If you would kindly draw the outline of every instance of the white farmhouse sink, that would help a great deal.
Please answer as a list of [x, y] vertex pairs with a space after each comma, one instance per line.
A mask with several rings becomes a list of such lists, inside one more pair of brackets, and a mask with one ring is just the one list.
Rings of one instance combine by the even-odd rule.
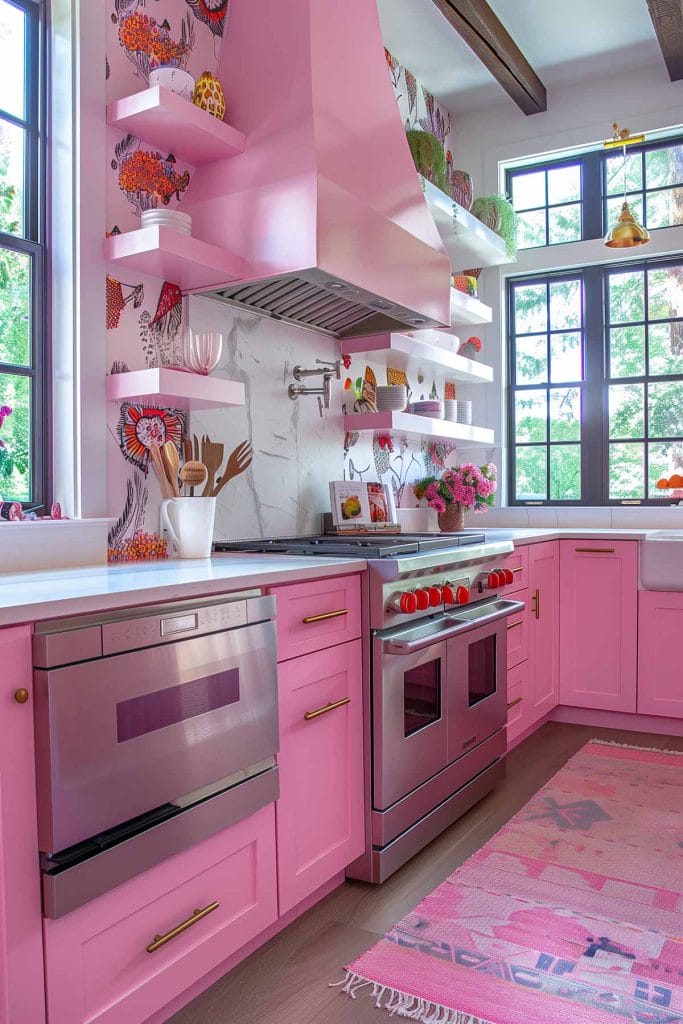
[[673, 591], [683, 591], [683, 530], [661, 530], [648, 533], [641, 543], [640, 575], [642, 588], [650, 590]]

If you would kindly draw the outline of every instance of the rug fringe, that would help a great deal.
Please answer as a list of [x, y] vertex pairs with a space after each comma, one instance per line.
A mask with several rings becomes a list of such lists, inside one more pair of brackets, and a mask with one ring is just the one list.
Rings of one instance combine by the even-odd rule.
[[372, 981], [347, 969], [343, 981], [335, 983], [330, 983], [330, 987], [342, 987], [341, 991], [353, 999], [364, 989], [371, 990], [364, 993], [372, 998], [377, 1008], [387, 1010], [390, 1016], [402, 1017], [424, 1024], [492, 1024], [492, 1022], [447, 1007]]
[[683, 756], [683, 751], [679, 751], [656, 747], [646, 747], [637, 745], [599, 739], [593, 739], [588, 742], [590, 742], [602, 745], [612, 746], [649, 752], [662, 753]]

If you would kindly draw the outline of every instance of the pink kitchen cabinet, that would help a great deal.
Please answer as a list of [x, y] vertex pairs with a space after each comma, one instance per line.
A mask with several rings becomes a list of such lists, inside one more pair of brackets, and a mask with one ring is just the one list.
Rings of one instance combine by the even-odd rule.
[[508, 749], [520, 735], [526, 731], [529, 726], [529, 693], [528, 662], [524, 662], [507, 671], [507, 713], [506, 736]]
[[280, 798], [276, 806], [278, 853], [279, 906], [281, 916], [358, 858], [364, 850], [363, 694], [361, 640], [355, 640], [339, 646], [288, 661], [279, 665], [280, 728], [281, 748], [278, 760], [280, 768]]
[[528, 545], [528, 574], [529, 670], [529, 727], [552, 710], [558, 704], [559, 686], [559, 586], [560, 571], [559, 542], [554, 541]]
[[683, 718], [683, 671], [680, 654], [683, 636], [683, 593], [647, 591], [643, 590], [638, 594], [638, 686], [637, 711], [641, 714]]
[[277, 638], [279, 662], [344, 643], [361, 636], [361, 604], [360, 579], [358, 575], [348, 575], [272, 588], [267, 591], [277, 598]]
[[561, 540], [561, 580], [562, 584], [561, 627], [560, 700], [563, 705], [601, 710], [636, 713], [637, 645], [638, 543], [634, 541], [587, 541]]
[[30, 627], [22, 626], [0, 630], [0, 664], [2, 668], [2, 686], [0, 690], [0, 1024], [40, 1024], [45, 1021], [40, 881], [36, 816], [31, 639]]
[[521, 612], [510, 615], [506, 624], [507, 640], [507, 669], [511, 669], [528, 659], [529, 646], [528, 641], [529, 619], [529, 606], [528, 591], [524, 590], [515, 593], [515, 600], [524, 602], [525, 607]]

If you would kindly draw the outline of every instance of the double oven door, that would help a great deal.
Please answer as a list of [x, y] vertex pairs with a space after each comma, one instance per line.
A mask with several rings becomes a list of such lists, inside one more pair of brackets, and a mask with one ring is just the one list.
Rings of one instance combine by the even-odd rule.
[[373, 642], [373, 804], [376, 810], [385, 810], [504, 726], [506, 715], [506, 638], [505, 618], [456, 632], [445, 620], [442, 639], [437, 630], [430, 641], [407, 639], [404, 643], [395, 631], [390, 639], [376, 633]]

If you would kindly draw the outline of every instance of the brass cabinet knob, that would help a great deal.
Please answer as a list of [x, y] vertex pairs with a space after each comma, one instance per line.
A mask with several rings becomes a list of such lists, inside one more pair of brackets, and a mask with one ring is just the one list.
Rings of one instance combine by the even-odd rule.
[[25, 688], [20, 688], [15, 691], [14, 698], [16, 702], [20, 704], [24, 704], [28, 702], [29, 698], [29, 691]]

